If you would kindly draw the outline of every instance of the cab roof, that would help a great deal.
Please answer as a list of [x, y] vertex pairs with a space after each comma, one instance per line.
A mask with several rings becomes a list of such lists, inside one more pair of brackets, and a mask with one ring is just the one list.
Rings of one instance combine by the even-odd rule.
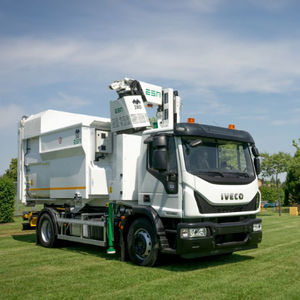
[[194, 136], [203, 137], [214, 138], [233, 141], [244, 142], [254, 144], [254, 141], [251, 135], [247, 131], [235, 130], [230, 129], [222, 127], [192, 123], [179, 123], [175, 125], [174, 132], [175, 136]]

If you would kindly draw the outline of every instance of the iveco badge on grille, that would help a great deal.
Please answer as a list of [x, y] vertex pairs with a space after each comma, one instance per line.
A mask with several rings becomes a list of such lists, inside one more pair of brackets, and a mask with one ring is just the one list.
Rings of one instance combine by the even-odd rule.
[[221, 200], [243, 200], [244, 196], [242, 193], [221, 193]]

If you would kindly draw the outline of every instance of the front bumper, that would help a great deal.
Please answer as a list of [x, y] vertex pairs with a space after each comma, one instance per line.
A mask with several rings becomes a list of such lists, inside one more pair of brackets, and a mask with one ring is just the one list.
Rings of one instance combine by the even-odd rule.
[[[258, 243], [262, 241], [262, 232], [260, 231], [253, 232], [253, 224], [261, 223], [261, 219], [249, 219], [238, 222], [222, 223], [207, 222], [195, 223], [179, 223], [177, 227], [177, 241], [176, 254], [180, 255], [183, 257], [189, 258], [229, 253], [242, 250], [256, 248]], [[180, 238], [180, 230], [183, 228], [194, 228], [197, 227], [206, 227], [208, 231], [207, 237], [193, 238]]]

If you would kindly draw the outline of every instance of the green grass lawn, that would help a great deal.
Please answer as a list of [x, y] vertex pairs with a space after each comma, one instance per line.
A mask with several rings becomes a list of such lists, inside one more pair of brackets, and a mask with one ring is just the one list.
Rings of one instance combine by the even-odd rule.
[[263, 221], [263, 240], [258, 249], [241, 252], [237, 252], [230, 256], [223, 256], [189, 260], [185, 260], [175, 257], [165, 257], [164, 263], [155, 268], [138, 267], [128, 262], [120, 262], [118, 255], [108, 256], [102, 248], [75, 244], [70, 244], [66, 247], [52, 249], [44, 248], [35, 244], [35, 231], [21, 231], [21, 218], [17, 218], [15, 223], [0, 225], [0, 299], [30, 299], [35, 298], [70, 299], [74, 298], [85, 299], [213, 299], [300, 299], [300, 217], [289, 216], [285, 213], [280, 217], [269, 210], [261, 213]]

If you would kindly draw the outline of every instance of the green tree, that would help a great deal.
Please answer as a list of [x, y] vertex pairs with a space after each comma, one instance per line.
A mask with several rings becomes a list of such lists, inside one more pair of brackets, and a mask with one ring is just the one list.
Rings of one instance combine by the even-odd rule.
[[300, 138], [299, 138], [297, 143], [294, 139], [293, 141], [293, 145], [296, 149], [296, 151], [291, 164], [288, 170], [286, 181], [286, 189], [288, 193], [288, 196], [292, 202], [300, 203]]
[[294, 139], [293, 142], [294, 143], [292, 143], [295, 148], [296, 146], [296, 151], [295, 155], [298, 156], [300, 156], [300, 139], [299, 137], [298, 141], [297, 143]]
[[[266, 201], [269, 203], [274, 203], [277, 201], [278, 197], [277, 190], [275, 186], [276, 185], [270, 186], [266, 185], [262, 185], [259, 189], [260, 189], [262, 201]], [[282, 188], [279, 188], [282, 199], [284, 196], [284, 192]]]
[[263, 159], [261, 165], [262, 176], [265, 177], [270, 177], [274, 176], [275, 178], [275, 183], [278, 197], [279, 207], [280, 205], [279, 213], [281, 216], [281, 197], [280, 193], [279, 184], [280, 183], [279, 178], [278, 179], [279, 174], [287, 172], [292, 160], [291, 155], [287, 153], [281, 152], [270, 155], [270, 154], [266, 153], [262, 153], [261, 156]]
[[0, 223], [2, 223], [13, 222], [13, 218], [15, 193], [15, 188], [14, 183], [11, 179], [6, 176], [2, 176], [1, 178], [0, 176]]
[[17, 158], [12, 158], [9, 166], [9, 169], [7, 169], [4, 175], [9, 178], [12, 179], [15, 183], [17, 180]]

